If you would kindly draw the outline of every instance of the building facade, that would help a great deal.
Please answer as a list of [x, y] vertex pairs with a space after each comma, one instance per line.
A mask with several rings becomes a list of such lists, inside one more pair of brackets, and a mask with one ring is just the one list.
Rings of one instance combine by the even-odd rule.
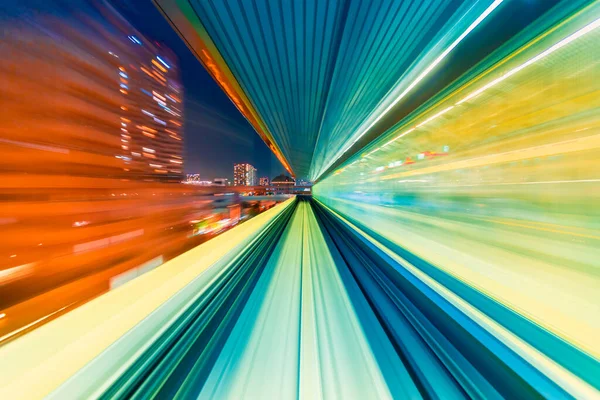
[[234, 164], [234, 186], [257, 186], [257, 170], [251, 165], [247, 163]]
[[110, 52], [115, 59], [115, 87], [121, 95], [120, 116], [121, 157], [126, 168], [144, 180], [155, 181], [180, 182], [183, 178], [183, 94], [175, 55], [168, 49], [137, 34], [129, 34], [124, 38], [126, 45]]
[[295, 187], [295, 180], [287, 175], [282, 174], [272, 179], [271, 185], [274, 189], [274, 194], [293, 194]]
[[270, 182], [268, 177], [261, 177], [259, 180], [259, 186], [268, 186]]
[[[27, 273], [1, 282], [0, 310], [12, 305], [19, 308], [18, 318], [2, 318], [0, 336], [29, 325], [46, 315], [69, 306], [74, 300], [84, 302], [99, 295], [120, 282], [122, 275], [156, 266], [165, 251], [176, 253], [186, 239], [187, 213], [195, 211], [183, 185], [162, 183], [165, 176], [179, 177], [183, 162], [180, 148], [169, 148], [167, 143], [139, 142], [144, 137], [136, 124], [156, 130], [154, 141], [160, 141], [168, 128], [179, 136], [182, 123], [179, 116], [153, 110], [159, 103], [147, 104], [133, 96], [142, 88], [165, 97], [175, 92], [169, 85], [176, 87], [176, 73], [163, 73], [166, 84], [146, 85], [140, 71], [141, 66], [149, 70], [153, 58], [167, 54], [146, 40], [138, 39], [144, 46], [130, 40], [129, 36], [142, 37], [108, 2], [45, 0], [34, 2], [0, 2], [2, 31], [0, 69], [0, 91], [2, 98], [0, 135], [3, 166], [0, 170], [0, 180], [10, 183], [10, 195], [0, 199], [2, 211], [10, 212], [10, 222], [2, 226], [3, 247], [3, 254], [16, 254], [14, 258], [4, 257], [0, 268], [5, 271], [27, 267]], [[171, 159], [177, 161], [164, 168], [167, 172], [155, 172], [149, 163], [163, 163]], [[161, 211], [160, 223], [186, 228], [167, 230], [158, 228], [156, 214], [157, 206]], [[164, 126], [154, 121], [149, 122], [140, 109], [147, 110], [169, 125]], [[50, 203], [53, 207], [40, 207], [32, 214], [32, 199]], [[166, 107], [179, 114], [182, 107], [170, 99]], [[152, 157], [143, 157], [142, 146], [153, 149]], [[167, 197], [182, 200], [166, 202]]]

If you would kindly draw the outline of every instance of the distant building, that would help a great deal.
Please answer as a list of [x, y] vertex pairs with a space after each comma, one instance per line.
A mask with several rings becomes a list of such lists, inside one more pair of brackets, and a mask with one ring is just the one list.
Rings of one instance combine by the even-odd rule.
[[294, 190], [295, 180], [287, 175], [282, 174], [272, 179], [271, 185], [274, 189], [274, 194], [292, 194]]
[[257, 170], [251, 165], [247, 164], [248, 167], [247, 172], [247, 181], [246, 185], [249, 186], [256, 186], [258, 185], [258, 181]]
[[259, 180], [259, 186], [268, 186], [270, 182], [268, 177], [261, 177]]
[[293, 194], [305, 195], [309, 195], [312, 194], [312, 189], [313, 183], [310, 181], [301, 179], [297, 179], [293, 190]]
[[188, 174], [187, 173], [186, 178], [183, 182], [183, 183], [192, 185], [205, 186], [209, 186], [214, 185], [212, 181], [201, 180], [200, 175], [201, 174]]
[[228, 186], [229, 184], [229, 183], [228, 179], [224, 178], [214, 178], [212, 183], [214, 187], [215, 186]]
[[193, 184], [197, 182], [200, 182], [200, 174], [187, 174], [186, 177], [186, 183], [190, 183]]
[[257, 178], [256, 169], [251, 165], [247, 163], [242, 163], [240, 164], [234, 164], [234, 186], [257, 186]]
[[297, 186], [308, 187], [312, 187], [312, 182], [307, 180], [301, 179], [297, 179], [295, 185]]

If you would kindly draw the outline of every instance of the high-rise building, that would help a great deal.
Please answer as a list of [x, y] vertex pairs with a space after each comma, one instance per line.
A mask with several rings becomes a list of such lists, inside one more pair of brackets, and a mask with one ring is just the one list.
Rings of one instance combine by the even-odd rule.
[[234, 186], [257, 186], [257, 178], [256, 169], [251, 165], [247, 163], [242, 163], [240, 164], [234, 164]]
[[259, 185], [262, 186], [268, 186], [269, 184], [269, 178], [267, 177], [261, 177], [259, 181]]
[[245, 185], [246, 181], [246, 170], [245, 166], [248, 164], [234, 164], [234, 186], [241, 186]]
[[115, 86], [120, 92], [122, 99], [120, 107], [120, 129], [122, 156], [126, 169], [138, 174], [143, 180], [152, 180], [180, 182], [183, 178], [183, 117], [182, 92], [175, 55], [169, 50], [137, 34], [126, 35], [127, 51], [110, 52], [116, 59], [118, 66], [115, 72]]

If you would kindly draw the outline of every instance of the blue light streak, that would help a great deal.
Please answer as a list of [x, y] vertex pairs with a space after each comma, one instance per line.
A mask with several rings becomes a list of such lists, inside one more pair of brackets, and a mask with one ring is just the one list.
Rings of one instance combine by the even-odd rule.
[[156, 56], [157, 60], [163, 64], [166, 68], [170, 69], [171, 67], [162, 59], [158, 56]]
[[127, 37], [134, 43], [139, 44], [137, 45], [142, 45], [142, 42], [134, 36], [131, 35]]

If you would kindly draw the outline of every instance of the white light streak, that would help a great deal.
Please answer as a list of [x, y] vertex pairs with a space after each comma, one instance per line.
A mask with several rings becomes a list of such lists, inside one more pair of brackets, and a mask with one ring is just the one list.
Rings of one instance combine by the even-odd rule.
[[65, 154], [69, 154], [69, 150], [53, 146], [42, 145], [12, 140], [0, 138], [0, 142], [15, 145], [21, 147], [52, 152]]
[[[466, 96], [466, 97], [456, 103], [455, 107], [476, 97], [488, 89], [500, 83], [519, 72], [552, 54], [560, 49], [600, 27], [600, 17], [589, 24], [558, 42], [524, 63], [516, 67]], [[453, 108], [455, 106], [451, 106], [446, 109], [393, 139], [387, 142], [383, 147], [402, 137], [427, 123]], [[475, 23], [480, 23], [492, 10], [493, 4], [479, 18], [465, 32], [453, 43], [454, 47], [450, 46], [449, 49], [456, 47], [457, 41], [462, 40], [473, 28]], [[357, 143], [355, 142], [375, 124], [373, 122], [352, 144]], [[441, 61], [450, 51], [442, 53], [438, 58]], [[392, 107], [388, 107], [375, 121], [376, 122]], [[393, 104], [392, 102], [392, 106], [405, 94], [406, 90]], [[432, 69], [430, 65], [424, 72]], [[331, 164], [340, 157], [338, 156]], [[532, 183], [523, 183], [527, 185]], [[496, 4], [495, 8], [500, 4]], [[350, 145], [346, 150], [351, 147]], [[585, 130], [583, 129], [577, 131]]]
[[372, 123], [360, 133], [350, 146], [349, 146], [339, 155], [332, 160], [323, 171], [330, 167], [334, 162], [338, 160], [341, 156], [346, 151], [378, 122], [415, 87], [442, 61], [446, 58], [451, 51], [458, 46], [459, 43], [496, 9], [504, 0], [495, 0], [468, 28], [425, 69], [417, 77], [400, 95], [377, 116]]
[[156, 57], [158, 61], [162, 63], [166, 68], [170, 69], [171, 67], [163, 60], [158, 56]]
[[486, 90], [494, 86], [531, 65], [539, 61], [575, 40], [600, 27], [600, 18], [555, 44], [541, 53], [496, 79], [490, 82], [479, 89], [473, 92], [455, 104], [459, 105], [477, 96]]
[[91, 222], [89, 221], [77, 221], [72, 224], [73, 227], [82, 227], [87, 225]]
[[416, 128], [418, 128], [434, 120], [440, 116], [444, 114], [454, 108], [454, 106], [451, 106], [447, 108], [434, 115], [423, 122], [417, 125]]

